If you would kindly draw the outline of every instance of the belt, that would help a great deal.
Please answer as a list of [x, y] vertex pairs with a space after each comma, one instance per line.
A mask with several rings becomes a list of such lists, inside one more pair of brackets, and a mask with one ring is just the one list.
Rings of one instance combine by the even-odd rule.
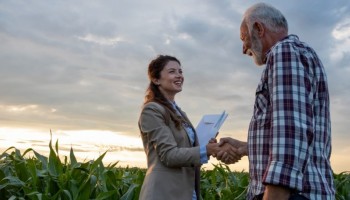
[[[289, 200], [309, 200], [309, 199], [298, 193], [293, 193], [289, 198]], [[253, 200], [263, 200], [264, 193], [257, 195], [253, 197]]]

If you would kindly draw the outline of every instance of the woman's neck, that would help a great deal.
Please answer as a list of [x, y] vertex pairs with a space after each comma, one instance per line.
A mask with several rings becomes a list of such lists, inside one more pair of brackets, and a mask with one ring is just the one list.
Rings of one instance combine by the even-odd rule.
[[175, 102], [175, 95], [163, 94], [167, 100], [171, 102]]

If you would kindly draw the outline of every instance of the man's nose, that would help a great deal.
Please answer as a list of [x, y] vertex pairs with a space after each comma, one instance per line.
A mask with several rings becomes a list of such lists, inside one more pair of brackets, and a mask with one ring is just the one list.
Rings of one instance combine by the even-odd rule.
[[247, 49], [246, 45], [243, 44], [242, 47], [243, 50], [243, 54], [247, 54], [248, 47]]

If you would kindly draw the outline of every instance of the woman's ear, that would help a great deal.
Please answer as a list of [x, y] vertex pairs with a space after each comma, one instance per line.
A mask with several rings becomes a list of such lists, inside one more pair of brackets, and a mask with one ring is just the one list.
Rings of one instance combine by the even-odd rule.
[[161, 85], [159, 83], [159, 80], [158, 79], [154, 79], [152, 80], [153, 84], [157, 85]]

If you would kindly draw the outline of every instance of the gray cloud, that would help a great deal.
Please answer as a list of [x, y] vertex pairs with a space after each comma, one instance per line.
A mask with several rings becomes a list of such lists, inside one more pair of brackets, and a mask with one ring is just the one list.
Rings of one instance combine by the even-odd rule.
[[[34, 1], [4, 1], [0, 3], [0, 117], [0, 123], [7, 127], [26, 127], [62, 130], [108, 130], [136, 136], [138, 133], [137, 122], [145, 91], [148, 83], [146, 70], [150, 60], [159, 54], [168, 54], [176, 56], [182, 61], [185, 77], [184, 91], [176, 99], [195, 124], [203, 114], [220, 112], [224, 109], [229, 112], [232, 125], [228, 125], [233, 130], [222, 130], [228, 132], [245, 132], [251, 116], [255, 89], [260, 77], [262, 68], [256, 67], [250, 58], [242, 55], [242, 46], [239, 36], [239, 28], [243, 11], [257, 1], [214, 1], [184, 0], [168, 2], [156, 0], [136, 2], [122, 0], [118, 1], [62, 1], [56, 2]], [[350, 44], [350, 34], [347, 27], [350, 21], [348, 0], [328, 1], [298, 1], [288, 2], [272, 0], [267, 2], [274, 5], [284, 13], [289, 21], [290, 33], [298, 34], [300, 39], [308, 43], [316, 50], [323, 61], [328, 74], [332, 103], [332, 115], [334, 136], [348, 139], [346, 118], [350, 111], [348, 107], [349, 101], [350, 52], [343, 44]], [[345, 33], [345, 37], [340, 39], [335, 38], [332, 32], [336, 29]], [[335, 152], [342, 147], [335, 144]], [[335, 52], [339, 57], [331, 57]]]

